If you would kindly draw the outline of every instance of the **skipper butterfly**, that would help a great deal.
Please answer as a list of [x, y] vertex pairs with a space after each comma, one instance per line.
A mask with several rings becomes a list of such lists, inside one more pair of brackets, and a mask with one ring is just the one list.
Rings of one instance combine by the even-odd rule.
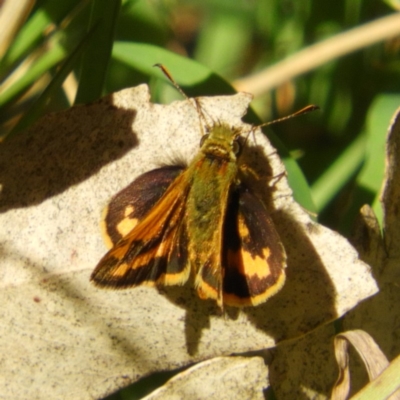
[[[217, 121], [208, 126], [203, 115], [199, 102], [195, 100], [200, 118], [206, 125], [198, 153], [186, 168], [179, 166], [162, 167], [148, 172], [140, 176], [112, 199], [106, 211], [104, 223], [112, 247], [100, 261], [90, 277], [97, 286], [119, 289], [141, 285], [158, 286], [184, 285], [191, 276], [200, 299], [213, 299], [221, 309], [225, 306], [255, 306], [264, 302], [280, 290], [285, 281], [286, 254], [273, 222], [263, 201], [246, 183], [249, 179], [254, 179], [256, 173], [248, 166], [241, 166], [238, 161], [241, 155], [241, 148], [247, 144], [241, 128], [235, 128], [224, 122]], [[165, 69], [161, 66], [165, 74], [176, 84]]]

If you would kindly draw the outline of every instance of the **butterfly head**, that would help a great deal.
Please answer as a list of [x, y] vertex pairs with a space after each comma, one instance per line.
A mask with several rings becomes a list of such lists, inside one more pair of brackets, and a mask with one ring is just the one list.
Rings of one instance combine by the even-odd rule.
[[200, 146], [203, 153], [221, 157], [224, 158], [236, 160], [240, 154], [242, 147], [241, 134], [241, 130], [222, 122], [218, 122], [209, 127], [207, 127], [206, 132], [202, 137], [200, 142]]

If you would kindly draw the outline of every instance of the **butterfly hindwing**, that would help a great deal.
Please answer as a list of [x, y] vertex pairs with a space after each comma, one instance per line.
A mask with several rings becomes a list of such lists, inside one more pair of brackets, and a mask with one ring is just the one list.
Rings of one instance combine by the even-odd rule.
[[[130, 215], [137, 220], [132, 230], [123, 236], [101, 260], [92, 274], [91, 278], [98, 286], [117, 288], [133, 287], [141, 284], [153, 286], [158, 284], [173, 285], [185, 283], [189, 275], [189, 268], [186, 251], [187, 243], [185, 227], [185, 212], [186, 192], [189, 188], [185, 173], [180, 173], [163, 194], [147, 195], [148, 203], [136, 201], [130, 197], [129, 204], [133, 206]], [[151, 184], [141, 190], [151, 192]], [[177, 172], [169, 170], [166, 175], [173, 175]], [[163, 174], [159, 169], [151, 172], [158, 174]], [[153, 184], [159, 186], [158, 181], [154, 179]], [[146, 215], [146, 205], [150, 207]], [[118, 209], [114, 204], [113, 209]], [[140, 213], [144, 214], [142, 219]], [[137, 179], [134, 183], [138, 183]]]
[[286, 254], [278, 234], [271, 219], [264, 205], [259, 198], [241, 185], [232, 193], [225, 221], [224, 232], [223, 267], [224, 272], [223, 289], [223, 302], [228, 305], [235, 306], [254, 306], [264, 302], [280, 290], [284, 283], [285, 279]]

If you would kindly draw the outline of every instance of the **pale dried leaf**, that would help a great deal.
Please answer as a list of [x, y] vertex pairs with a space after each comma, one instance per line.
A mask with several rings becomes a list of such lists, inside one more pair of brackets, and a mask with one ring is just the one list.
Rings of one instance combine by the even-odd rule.
[[[400, 309], [398, 306], [400, 303], [400, 290], [396, 285], [386, 284], [381, 289], [379, 294], [359, 305], [358, 307], [347, 314], [343, 321], [343, 329], [346, 330], [362, 329], [370, 334], [379, 345], [383, 352], [390, 358], [396, 357], [400, 352], [399, 332], [398, 323], [400, 319]], [[368, 379], [363, 368], [357, 361], [352, 366], [352, 388], [359, 390], [368, 383]]]
[[[122, 291], [105, 291], [89, 284], [90, 273], [106, 250], [98, 229], [101, 211], [112, 196], [140, 174], [163, 164], [171, 164], [178, 158], [189, 160], [198, 149], [200, 136], [198, 115], [187, 100], [164, 106], [149, 103], [148, 89], [145, 85], [122, 91], [97, 102], [45, 117], [26, 134], [14, 137], [0, 146], [0, 181], [2, 188], [0, 201], [1, 293], [2, 307], [0, 313], [3, 323], [0, 329], [1, 375], [0, 382], [9, 398], [45, 399], [49, 397], [83, 399], [102, 397], [154, 371], [172, 369], [212, 357], [273, 347], [279, 341], [301, 335], [341, 315], [378, 290], [368, 266], [359, 260], [356, 252], [343, 237], [313, 222], [293, 200], [285, 177], [271, 183], [270, 178], [283, 172], [283, 165], [268, 141], [260, 132], [250, 136], [241, 160], [259, 171], [273, 187], [260, 188], [288, 254], [287, 282], [279, 294], [260, 307], [241, 310], [227, 308], [225, 317], [220, 316], [214, 304], [200, 300], [190, 287], [167, 289], [161, 295], [154, 289], [144, 288]], [[227, 121], [238, 127], [251, 99], [251, 95], [239, 94], [231, 97], [202, 98], [201, 103], [210, 118]]]
[[383, 187], [382, 203], [384, 211], [384, 238], [386, 251], [389, 256], [386, 261], [384, 268], [384, 280], [392, 283], [397, 282], [400, 286], [400, 248], [399, 244], [400, 238], [400, 211], [399, 207], [400, 199], [400, 169], [399, 165], [400, 159], [400, 107], [392, 119], [388, 134], [386, 153], [386, 164], [385, 179]]
[[345, 400], [350, 392], [351, 381], [350, 377], [349, 360], [348, 347], [350, 343], [356, 350], [363, 362], [368, 374], [370, 380], [374, 379], [387, 367], [389, 363], [386, 357], [374, 340], [369, 334], [361, 330], [355, 330], [353, 331], [347, 331], [336, 336], [334, 342], [335, 354], [339, 369], [339, 375], [332, 392], [332, 400]]
[[143, 400], [159, 400], [204, 399], [210, 400], [215, 399], [221, 400], [244, 399], [264, 400], [264, 396], [263, 392], [268, 386], [268, 369], [261, 357], [219, 357], [200, 363], [177, 375], [160, 388], [144, 398]]
[[352, 237], [351, 242], [357, 250], [361, 259], [370, 265], [375, 275], [381, 275], [383, 264], [386, 257], [380, 226], [372, 208], [368, 205], [364, 205], [361, 209], [358, 217], [355, 223], [354, 231]]

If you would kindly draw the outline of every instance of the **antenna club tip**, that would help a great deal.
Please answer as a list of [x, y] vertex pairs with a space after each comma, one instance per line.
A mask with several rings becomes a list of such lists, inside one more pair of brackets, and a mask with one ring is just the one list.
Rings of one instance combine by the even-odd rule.
[[311, 111], [320, 110], [320, 107], [316, 105], [309, 105], [308, 107], [308, 111], [311, 112]]

